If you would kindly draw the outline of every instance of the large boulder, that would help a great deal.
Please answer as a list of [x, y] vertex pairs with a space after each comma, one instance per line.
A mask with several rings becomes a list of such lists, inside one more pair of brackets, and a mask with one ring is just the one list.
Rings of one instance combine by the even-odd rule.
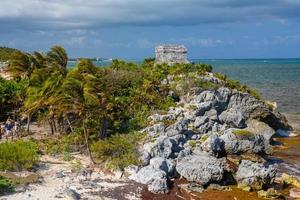
[[259, 119], [259, 120], [264, 122], [274, 129], [276, 130], [281, 129], [291, 129], [287, 122], [287, 119], [282, 115], [278, 112], [271, 109], [262, 101], [254, 97], [247, 93], [243, 93], [238, 91], [234, 91], [231, 96], [228, 104], [227, 109], [233, 109], [238, 110], [242, 113], [245, 118], [245, 120], [252, 119]]
[[264, 137], [262, 135], [258, 135], [251, 132], [247, 130], [241, 129], [229, 129], [225, 131], [225, 133], [220, 137], [224, 142], [224, 148], [227, 154], [231, 154], [252, 153], [264, 153], [269, 154], [271, 151], [271, 147]]
[[136, 174], [131, 176], [130, 178], [136, 182], [148, 185], [148, 190], [154, 193], [165, 193], [168, 191], [167, 178], [167, 173], [162, 170], [154, 168], [152, 165], [148, 165], [148, 166], [141, 168]]
[[193, 155], [187, 156], [183, 158], [177, 163], [176, 168], [177, 172], [183, 177], [190, 181], [196, 182], [202, 185], [205, 185], [212, 182], [217, 182], [222, 180], [224, 172], [223, 165], [223, 163], [221, 162], [216, 158], [207, 154], [203, 154], [201, 155]]
[[276, 174], [275, 168], [271, 166], [267, 167], [260, 163], [250, 162], [252, 161], [246, 160], [242, 160], [242, 161], [238, 168], [235, 178], [240, 188], [248, 190], [252, 189], [255, 190], [261, 190], [264, 185], [272, 183], [274, 178], [275, 178]]
[[272, 128], [267, 124], [263, 122], [254, 119], [250, 119], [246, 122], [247, 126], [246, 130], [250, 131], [250, 132], [264, 136], [264, 138], [267, 140], [265, 141], [270, 141], [270, 140], [275, 133], [275, 130]]

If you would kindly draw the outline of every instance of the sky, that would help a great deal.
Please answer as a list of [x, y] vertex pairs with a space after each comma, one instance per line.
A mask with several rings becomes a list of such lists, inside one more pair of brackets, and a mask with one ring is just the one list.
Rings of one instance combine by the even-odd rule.
[[0, 46], [6, 46], [20, 49], [26, 51], [46, 51], [53, 45], [61, 45], [66, 49], [70, 57], [101, 57], [131, 59], [140, 59], [154, 56], [154, 47], [159, 44], [184, 44], [188, 49], [188, 57], [193, 59], [220, 58], [300, 58], [300, 0], [0, 0]]

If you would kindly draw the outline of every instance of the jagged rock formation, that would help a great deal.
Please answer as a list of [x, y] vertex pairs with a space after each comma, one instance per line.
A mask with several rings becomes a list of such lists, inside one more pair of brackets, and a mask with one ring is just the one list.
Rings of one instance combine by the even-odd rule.
[[[144, 184], [148, 184], [148, 189], [155, 193], [164, 193], [168, 191], [168, 183], [170, 179], [179, 176], [183, 177], [189, 181], [195, 182], [205, 188], [211, 183], [225, 184], [232, 181], [233, 177], [237, 183], [251, 189], [261, 189], [261, 187], [272, 182], [275, 175], [275, 171], [272, 167], [266, 168], [263, 163], [257, 163], [252, 161], [263, 162], [265, 159], [260, 159], [260, 155], [266, 155], [272, 153], [272, 147], [269, 142], [276, 130], [280, 128], [289, 128], [285, 118], [277, 112], [268, 107], [264, 102], [246, 93], [224, 87], [216, 89], [209, 89], [193, 88], [181, 97], [176, 107], [171, 107], [165, 114], [155, 114], [149, 117], [150, 125], [141, 131], [148, 134], [148, 141], [139, 147], [140, 155], [140, 159], [142, 164], [137, 171], [132, 174], [131, 178], [136, 181]], [[213, 77], [211, 72], [197, 78], [211, 82], [218, 83], [223, 82], [217, 78]], [[228, 155], [236, 155], [240, 156], [244, 154], [248, 156], [242, 156], [243, 162], [240, 158], [235, 164], [231, 162]], [[172, 85], [175, 81], [171, 76], [165, 82]]]
[[155, 48], [156, 58], [155, 62], [158, 64], [166, 63], [170, 65], [172, 65], [176, 63], [189, 63], [189, 61], [187, 59], [187, 49], [182, 45], [160, 45]]

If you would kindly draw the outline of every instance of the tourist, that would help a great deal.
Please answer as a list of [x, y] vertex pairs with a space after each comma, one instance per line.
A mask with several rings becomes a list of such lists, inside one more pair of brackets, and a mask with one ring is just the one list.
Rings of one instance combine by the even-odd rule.
[[14, 126], [12, 121], [9, 117], [5, 124], [5, 133], [7, 140], [9, 136], [11, 136], [13, 140], [13, 130]]

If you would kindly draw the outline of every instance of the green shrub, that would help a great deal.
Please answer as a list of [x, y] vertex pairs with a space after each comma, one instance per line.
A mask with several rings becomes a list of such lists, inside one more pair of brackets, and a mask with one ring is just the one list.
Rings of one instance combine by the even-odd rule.
[[26, 169], [30, 169], [34, 166], [33, 165], [37, 163], [39, 159], [38, 151], [38, 147], [36, 143], [32, 141], [25, 141], [19, 140], [21, 141], [8, 142], [0, 144], [0, 170], [20, 171], [21, 170]]
[[14, 189], [13, 185], [5, 178], [1, 176], [0, 177], [0, 195], [3, 195], [1, 194], [12, 192]]
[[145, 135], [138, 133], [130, 133], [128, 134], [124, 134], [112, 135], [111, 137], [95, 142], [91, 145], [92, 155], [96, 158], [106, 162], [106, 167], [114, 169], [118, 168], [122, 169], [132, 164], [138, 165], [139, 163], [137, 150], [136, 148], [139, 142]]
[[40, 150], [47, 154], [54, 155], [63, 155], [65, 158], [65, 154], [71, 153], [72, 152], [79, 151], [85, 147], [85, 144], [83, 136], [80, 133], [78, 129], [78, 133], [73, 134], [65, 135], [55, 138], [49, 138], [42, 140], [39, 142], [39, 146]]

